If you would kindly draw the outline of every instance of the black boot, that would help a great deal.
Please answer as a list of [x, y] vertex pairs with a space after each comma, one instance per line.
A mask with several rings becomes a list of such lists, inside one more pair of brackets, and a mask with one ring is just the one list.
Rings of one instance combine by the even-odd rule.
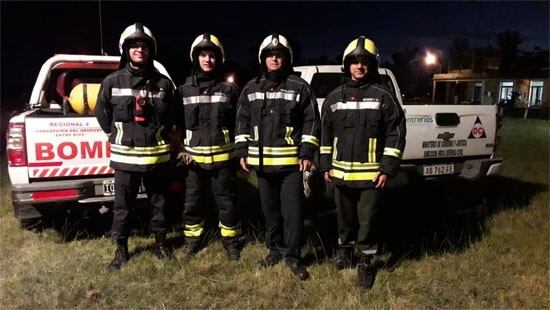
[[123, 264], [127, 262], [128, 261], [130, 256], [129, 255], [127, 241], [126, 239], [120, 239], [122, 240], [117, 240], [117, 246], [113, 260], [112, 260], [108, 266], [108, 268], [112, 271], [119, 270]]
[[286, 263], [289, 268], [291, 271], [299, 280], [304, 281], [309, 279], [310, 275], [305, 265], [302, 264], [298, 261], [287, 261]]
[[333, 262], [334, 267], [338, 270], [341, 270], [345, 268], [350, 268], [353, 264], [353, 248], [351, 247], [339, 247], [337, 250], [337, 254]]
[[265, 258], [261, 260], [257, 263], [259, 267], [264, 268], [271, 267], [279, 263], [282, 259], [281, 255], [277, 254], [275, 253], [277, 252], [271, 252], [270, 250], [270, 252]]
[[168, 246], [167, 247], [166, 237], [166, 233], [162, 232], [163, 233], [156, 233], [155, 236], [154, 254], [157, 258], [162, 259], [170, 259], [171, 257], [171, 252]]
[[375, 267], [372, 263], [372, 258], [368, 256], [364, 256], [360, 258], [360, 262], [357, 267], [358, 283], [360, 288], [367, 289], [371, 289], [374, 283], [377, 271]]
[[241, 251], [240, 243], [238, 239], [238, 237], [224, 237], [226, 238], [222, 238], [222, 242], [223, 246], [226, 251], [228, 259], [228, 260], [232, 261], [236, 261], [239, 260]]
[[193, 255], [199, 252], [201, 248], [202, 241], [200, 237], [186, 237], [185, 240], [184, 252], [188, 255]]

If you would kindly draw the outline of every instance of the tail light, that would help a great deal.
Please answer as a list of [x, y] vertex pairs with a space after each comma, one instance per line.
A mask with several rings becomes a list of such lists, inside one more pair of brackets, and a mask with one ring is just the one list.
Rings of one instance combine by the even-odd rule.
[[10, 121], [7, 134], [7, 146], [8, 164], [15, 167], [20, 166], [27, 166], [27, 161], [25, 143], [25, 123], [11, 123]]
[[46, 191], [36, 192], [32, 193], [32, 200], [35, 201], [39, 201], [44, 200], [48, 201], [62, 199], [71, 199], [78, 198], [78, 191], [75, 189], [66, 189], [64, 190], [60, 190]]

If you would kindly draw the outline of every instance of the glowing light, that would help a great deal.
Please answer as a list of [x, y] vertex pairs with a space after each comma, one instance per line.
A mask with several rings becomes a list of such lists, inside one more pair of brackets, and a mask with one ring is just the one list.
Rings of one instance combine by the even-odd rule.
[[228, 83], [234, 83], [234, 75], [229, 75], [226, 80]]
[[428, 51], [426, 53], [425, 59], [425, 63], [428, 65], [432, 65], [436, 64], [438, 60], [436, 55]]

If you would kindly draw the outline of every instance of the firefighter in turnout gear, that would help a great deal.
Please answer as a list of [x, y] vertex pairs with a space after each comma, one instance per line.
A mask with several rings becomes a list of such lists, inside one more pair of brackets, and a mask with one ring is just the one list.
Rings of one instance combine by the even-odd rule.
[[299, 279], [304, 280], [309, 277], [307, 270], [300, 262], [300, 255], [303, 239], [303, 215], [302, 198], [303, 192], [302, 173], [309, 170], [315, 153], [318, 149], [320, 124], [315, 96], [307, 83], [292, 72], [293, 51], [286, 38], [282, 35], [274, 34], [265, 38], [261, 44], [258, 55], [262, 73], [246, 85], [239, 99], [238, 105], [235, 144], [235, 156], [239, 158], [242, 169], [248, 173], [250, 168], [255, 169], [258, 179], [258, 186], [262, 208], [266, 222], [267, 246], [270, 252], [265, 259], [259, 262], [260, 266], [266, 267], [274, 265], [284, 258], [291, 270]]
[[324, 101], [322, 109], [322, 132], [320, 154], [320, 169], [324, 172], [325, 182], [332, 182], [335, 186], [334, 198], [337, 209], [339, 244], [335, 264], [338, 269], [344, 268], [350, 264], [354, 249], [359, 256], [358, 273], [359, 286], [366, 288], [372, 287], [376, 273], [372, 260], [378, 249], [378, 237], [375, 230], [378, 203], [381, 191], [384, 187], [388, 178], [396, 174], [405, 145], [406, 130], [404, 113], [397, 100], [387, 88], [381, 84], [378, 72], [377, 49], [374, 42], [364, 37], [360, 37], [349, 43], [343, 55], [344, 83], [332, 91]]
[[152, 210], [150, 229], [155, 235], [154, 254], [160, 258], [168, 258], [170, 254], [166, 244], [166, 232], [164, 212], [165, 200], [165, 192], [167, 187], [166, 172], [170, 157], [169, 133], [175, 124], [173, 117], [178, 112], [174, 97], [174, 86], [170, 79], [157, 71], [152, 64], [157, 54], [155, 38], [148, 28], [138, 22], [126, 28], [120, 37], [119, 46], [121, 54], [119, 70], [109, 75], [103, 80], [95, 109], [95, 114], [102, 129], [108, 136], [111, 144], [111, 157], [110, 165], [115, 171], [115, 198], [111, 233], [118, 246], [109, 268], [118, 270], [129, 258], [127, 242], [130, 233], [129, 216], [136, 204], [136, 199], [142, 179]]
[[241, 233], [241, 225], [236, 208], [235, 197], [235, 166], [230, 158], [233, 147], [233, 141], [236, 104], [239, 92], [235, 84], [222, 81], [222, 68], [225, 58], [223, 46], [217, 37], [209, 33], [205, 33], [198, 36], [191, 45], [190, 56], [193, 66], [192, 73], [178, 89], [179, 94], [182, 98], [185, 117], [184, 152], [178, 156], [189, 164], [186, 179], [186, 188], [184, 210], [184, 234], [186, 238], [186, 253], [195, 254], [200, 248], [204, 231], [205, 206], [201, 204], [205, 192], [210, 184], [218, 209], [219, 226], [221, 233], [223, 245], [230, 260], [238, 260], [240, 256], [240, 245], [238, 241]]

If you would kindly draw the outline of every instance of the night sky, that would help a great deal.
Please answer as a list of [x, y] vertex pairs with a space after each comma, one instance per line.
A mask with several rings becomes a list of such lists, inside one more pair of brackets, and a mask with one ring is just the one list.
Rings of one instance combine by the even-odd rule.
[[[532, 50], [536, 45], [547, 50], [549, 43], [549, 5], [547, 1], [535, 2], [294, 2], [103, 2], [102, 9], [104, 51], [111, 55], [118, 55], [118, 40], [123, 28], [139, 20], [152, 30], [158, 41], [159, 60], [164, 64], [173, 77], [185, 76], [186, 72], [172, 72], [189, 63], [189, 47], [194, 37], [203, 32], [215, 33], [224, 44], [228, 60], [243, 65], [255, 60], [259, 43], [269, 33], [278, 32], [299, 43], [302, 61], [323, 56], [334, 59], [355, 36], [366, 35], [377, 43], [383, 60], [391, 60], [391, 54], [409, 47], [428, 47], [445, 50], [455, 36], [467, 37], [474, 46], [496, 45], [495, 34], [508, 29], [521, 32], [524, 39], [522, 50]], [[55, 53], [100, 53], [98, 2], [11, 2], [1, 1], [1, 60], [2, 104], [6, 107], [5, 100], [24, 92], [29, 93], [42, 63]], [[8, 102], [9, 107], [16, 103]]]

